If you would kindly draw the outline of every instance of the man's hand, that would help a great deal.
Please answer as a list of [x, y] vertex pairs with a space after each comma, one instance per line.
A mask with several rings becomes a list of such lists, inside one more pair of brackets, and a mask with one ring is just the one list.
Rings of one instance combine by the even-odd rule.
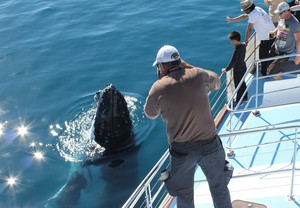
[[272, 2], [273, 1], [268, 0], [264, 0], [265, 4], [269, 7], [273, 6], [272, 5], [271, 1]]
[[226, 73], [226, 68], [223, 68], [221, 69], [222, 73]]
[[232, 22], [232, 18], [231, 18], [228, 16], [227, 15], [226, 19], [228, 23]]

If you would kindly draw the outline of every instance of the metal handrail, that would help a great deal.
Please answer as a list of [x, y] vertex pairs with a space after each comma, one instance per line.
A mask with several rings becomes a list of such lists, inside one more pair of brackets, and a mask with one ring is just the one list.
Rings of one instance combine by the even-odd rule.
[[[291, 182], [290, 194], [289, 196], [292, 201], [293, 197], [295, 172], [296, 168], [295, 162], [296, 164], [296, 158], [298, 142], [298, 134], [300, 127], [300, 125], [280, 126], [283, 124], [279, 124], [279, 126], [274, 125], [270, 126], [255, 128], [239, 130], [233, 132], [227, 133], [219, 134], [220, 138], [225, 138], [229, 137], [229, 138], [225, 146], [228, 149], [246, 149], [251, 147], [267, 145], [286, 142], [289, 141], [293, 141], [294, 145], [294, 151], [293, 155], [292, 168], [289, 170], [292, 171]], [[256, 145], [252, 145], [240, 147], [233, 147], [228, 144], [231, 137], [236, 136], [256, 133], [261, 132], [265, 132], [283, 130], [285, 129], [295, 129], [295, 136], [294, 140], [284, 140], [273, 142], [268, 142]], [[146, 199], [147, 203], [146, 207], [152, 208], [152, 205], [156, 198], [151, 196], [150, 182], [154, 179], [154, 177], [162, 167], [169, 155], [168, 149], [158, 162], [142, 182], [134, 192], [128, 200], [122, 207], [125, 208], [130, 207], [134, 207], [139, 199], [145, 191], [146, 195]], [[238, 177], [241, 177], [247, 176], [251, 175], [260, 174], [262, 173], [252, 173], [251, 174], [247, 174]], [[161, 187], [159, 191], [162, 189]], [[284, 123], [287, 124], [289, 123]]]
[[[292, 172], [291, 180], [290, 195], [288, 195], [289, 199], [290, 200], [294, 200], [294, 193], [293, 195], [294, 188], [294, 184], [296, 165], [296, 158], [298, 142], [297, 143], [298, 137], [298, 133], [300, 130], [300, 125], [280, 126], [276, 127], [276, 125], [271, 125], [273, 126], [268, 126], [263, 128], [259, 127], [260, 128], [255, 128], [239, 130], [232, 132], [228, 133], [220, 134], [220, 138], [229, 137], [229, 138], [226, 143], [225, 147], [231, 151], [235, 149], [247, 149], [247, 148], [263, 146], [264, 145], [277, 144], [290, 141], [289, 142], [293, 141], [294, 145], [293, 151], [292, 166], [291, 170]], [[294, 129], [295, 131], [295, 136], [294, 140], [288, 139], [290, 140], [282, 140], [278, 141], [261, 143], [262, 144], [251, 145], [240, 147], [232, 147], [231, 144], [232, 144], [231, 137], [233, 136], [235, 137], [239, 135], [249, 134], [261, 132], [265, 132], [283, 130], [285, 129]], [[246, 176], [250, 174], [248, 174], [243, 175]], [[251, 175], [256, 175], [252, 173]]]
[[[245, 74], [241, 80], [241, 81], [232, 94], [232, 95], [228, 101], [227, 109], [232, 112], [236, 110], [235, 109], [239, 107], [242, 101], [242, 98], [236, 106], [237, 107], [233, 108], [233, 102], [236, 95], [244, 80], [245, 82], [247, 77], [247, 76], [255, 65], [256, 65], [256, 69], [258, 73], [259, 65], [260, 66], [262, 62], [272, 61], [278, 59], [294, 57], [298, 55], [300, 55], [300, 53], [291, 53], [293, 54], [284, 55], [256, 60], [252, 63], [250, 65], [247, 69]], [[262, 79], [266, 79], [271, 77], [278, 76], [278, 74], [269, 75], [267, 76], [259, 77], [257, 72], [256, 74], [256, 78], [251, 80], [251, 82], [256, 82], [256, 91], [255, 95], [259, 95], [258, 90], [258, 81]], [[284, 75], [293, 74], [299, 72], [300, 72], [300, 68], [299, 70], [290, 71], [288, 72], [280, 73], [280, 75]], [[255, 108], [259, 108], [257, 102]], [[247, 88], [245, 91], [243, 96], [244, 96], [248, 88], [247, 86]]]
[[[257, 72], [256, 77], [250, 81], [242, 97], [243, 98], [248, 90], [249, 86], [251, 86], [255, 81], [255, 94], [248, 98], [248, 102], [243, 109], [239, 109], [240, 104], [241, 106], [242, 99], [240, 99], [240, 100], [234, 108], [233, 105], [234, 98], [242, 84], [246, 79], [247, 75], [252, 69], [254, 65], [256, 65], [256, 69], [258, 73], [258, 67], [259, 68], [262, 62], [271, 61], [277, 59], [294, 57], [294, 56], [298, 55], [298, 53], [294, 53], [292, 54], [291, 54], [279, 56], [257, 60], [256, 60], [252, 63], [251, 63], [241, 81], [232, 94], [229, 100], [227, 105], [227, 109], [230, 113], [230, 118], [228, 122], [226, 127], [227, 131], [234, 131], [237, 127], [244, 114], [245, 113], [250, 112], [254, 110], [258, 111], [266, 108], [280, 106], [275, 104], [271, 106], [258, 106], [258, 98], [262, 96], [271, 93], [259, 93], [258, 90], [258, 82], [263, 79], [267, 79], [271, 77], [277, 76], [278, 74], [271, 75], [267, 76], [259, 77]], [[295, 70], [287, 72], [281, 73], [280, 74], [281, 76], [286, 75], [298, 73], [300, 72], [300, 68], [299, 70]], [[255, 106], [251, 108], [249, 108], [249, 103], [255, 99]], [[234, 118], [236, 114], [240, 114], [237, 119], [234, 125], [232, 122], [233, 117]], [[294, 104], [292, 103], [287, 103], [284, 105], [290, 104]], [[281, 107], [284, 104], [280, 104]]]
[[[215, 96], [210, 99], [211, 104], [212, 102], [212, 106], [211, 108], [213, 112], [213, 117], [215, 118], [217, 114], [214, 112], [217, 112], [218, 113], [223, 106], [224, 106], [227, 101], [225, 96], [221, 96], [224, 95], [225, 95], [229, 86], [232, 84], [233, 80], [234, 79], [230, 79], [227, 84], [226, 81], [222, 79], [226, 73], [222, 73], [220, 77], [221, 83], [222, 83], [219, 90], [218, 89], [219, 94], [216, 93]], [[208, 97], [210, 94], [209, 92]]]
[[[168, 157], [169, 155], [169, 151], [167, 150], [156, 164], [144, 179], [133, 193], [131, 196], [125, 203], [122, 207], [125, 208], [130, 207], [134, 207], [134, 206], [143, 193], [148, 187], [151, 181], [160, 169]], [[146, 206], [149, 207], [153, 207], [149, 205]]]

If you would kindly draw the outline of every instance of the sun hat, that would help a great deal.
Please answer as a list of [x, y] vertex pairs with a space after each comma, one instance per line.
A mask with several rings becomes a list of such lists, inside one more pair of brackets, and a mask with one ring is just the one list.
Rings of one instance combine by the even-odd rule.
[[161, 47], [157, 54], [156, 59], [153, 64], [153, 66], [154, 66], [159, 63], [163, 63], [175, 61], [181, 58], [180, 57], [178, 50], [174, 47], [170, 45], [163, 45], [165, 46]]
[[273, 12], [276, 13], [281, 13], [285, 11], [290, 9], [290, 8], [289, 4], [285, 2], [281, 2], [277, 7], [277, 9]]
[[253, 5], [253, 2], [250, 0], [242, 0], [240, 3], [241, 7], [241, 11], [247, 10], [249, 8]]

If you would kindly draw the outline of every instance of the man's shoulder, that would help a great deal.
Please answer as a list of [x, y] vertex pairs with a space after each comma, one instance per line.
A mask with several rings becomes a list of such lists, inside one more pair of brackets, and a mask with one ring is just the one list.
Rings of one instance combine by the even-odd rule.
[[252, 21], [256, 21], [256, 20], [259, 16], [259, 12], [255, 6], [255, 10], [254, 8], [248, 15], [248, 22], [253, 23], [255, 23]]
[[235, 47], [236, 52], [241, 52], [245, 50], [246, 50], [246, 45], [243, 43], [241, 43], [241, 44]]
[[194, 77], [192, 78], [199, 77], [207, 77], [211, 75], [213, 74], [211, 73], [216, 73], [208, 69], [206, 69], [199, 67], [193, 67], [191, 68], [185, 68], [185, 73], [186, 75], [187, 73], [190, 78]]
[[269, 15], [264, 11], [266, 10], [264, 10], [260, 7], [256, 6], [248, 15], [253, 17], [258, 17], [262, 15], [262, 14], [266, 15], [264, 14]]
[[290, 28], [291, 26], [294, 30], [294, 32], [300, 32], [300, 25], [298, 20], [297, 19], [293, 14], [290, 19], [287, 19], [289, 20], [285, 22], [290, 25]]
[[199, 67], [194, 66], [194, 67], [189, 68], [185, 68], [186, 71], [192, 71], [190, 72], [198, 71], [202, 71], [203, 69]]
[[290, 16], [292, 17], [287, 20], [285, 21], [287, 21], [291, 24], [299, 24], [299, 22], [297, 18], [293, 15]]
[[152, 85], [150, 89], [149, 94], [155, 94], [160, 91], [163, 85], [163, 83], [161, 79], [160, 79], [156, 81], [152, 84]]
[[152, 88], [156, 90], [161, 89], [166, 86], [170, 84], [171, 80], [169, 76], [166, 76], [162, 77], [163, 78], [157, 80], [153, 83]]
[[246, 49], [246, 45], [243, 41], [239, 46], [240, 48], [245, 49]]
[[258, 6], [257, 5], [253, 11], [259, 12], [262, 13], [266, 13], [266, 11], [262, 8]]
[[193, 75], [196, 76], [200, 76], [204, 73], [206, 73], [206, 72], [203, 68], [199, 67], [194, 67], [192, 68], [186, 68], [185, 71], [186, 69], [186, 74], [192, 75], [193, 77]]

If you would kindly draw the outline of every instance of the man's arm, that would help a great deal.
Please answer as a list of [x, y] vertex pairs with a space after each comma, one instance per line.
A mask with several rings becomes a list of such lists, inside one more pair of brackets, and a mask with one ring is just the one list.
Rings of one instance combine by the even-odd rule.
[[226, 72], [233, 68], [236, 64], [238, 60], [238, 52], [237, 48], [235, 48], [230, 61], [226, 68], [224, 68], [223, 67], [222, 72]]
[[[300, 32], [296, 32], [298, 33], [294, 33], [294, 35], [296, 42], [296, 52], [299, 53], [300, 53]], [[294, 61], [296, 65], [300, 64], [300, 55], [299, 55], [295, 57]]]
[[201, 69], [203, 70], [203, 81], [209, 89], [210, 92], [211, 90], [211, 92], [220, 88], [220, 79], [218, 75], [215, 72], [208, 70]]
[[253, 23], [248, 23], [248, 25], [246, 31], [244, 42], [247, 44], [249, 39], [251, 35], [251, 32], [253, 27]]
[[290, 6], [291, 11], [299, 11], [300, 9], [300, 5], [295, 5], [291, 7]]
[[264, 1], [267, 7], [268, 5], [268, 7], [272, 6], [272, 1], [268, 0], [264, 0]]
[[160, 113], [159, 109], [156, 102], [154, 98], [153, 89], [153, 85], [152, 88], [150, 90], [148, 97], [147, 96], [144, 108], [144, 112], [146, 116], [150, 119], [154, 119], [158, 117]]
[[276, 36], [278, 31], [278, 27], [277, 26], [274, 30], [269, 32], [269, 37], [270, 35], [270, 33]]
[[237, 22], [248, 18], [248, 15], [247, 14], [243, 14], [236, 17], [232, 18], [231, 18], [227, 16], [226, 19], [228, 23], [235, 22]]

